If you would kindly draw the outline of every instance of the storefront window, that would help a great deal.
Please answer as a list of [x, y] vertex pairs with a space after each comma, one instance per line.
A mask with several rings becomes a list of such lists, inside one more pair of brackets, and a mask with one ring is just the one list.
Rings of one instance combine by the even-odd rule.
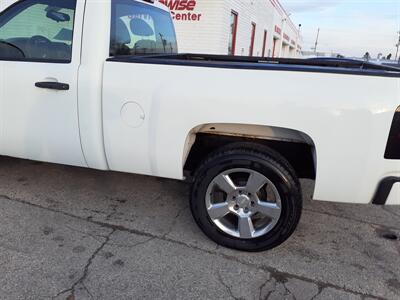
[[254, 52], [254, 46], [256, 30], [256, 24], [254, 23], [252, 23], [251, 38], [250, 42], [249, 55], [250, 57], [253, 56]]
[[273, 42], [272, 56], [273, 58], [276, 57], [276, 50], [278, 39], [274, 37]]
[[264, 30], [263, 44], [262, 53], [262, 57], [265, 57], [266, 55], [266, 50], [267, 38], [268, 34], [267, 30]]
[[238, 18], [238, 13], [237, 13], [234, 11], [231, 12], [230, 28], [229, 43], [228, 50], [228, 54], [231, 55], [235, 55], [236, 39], [237, 30]]

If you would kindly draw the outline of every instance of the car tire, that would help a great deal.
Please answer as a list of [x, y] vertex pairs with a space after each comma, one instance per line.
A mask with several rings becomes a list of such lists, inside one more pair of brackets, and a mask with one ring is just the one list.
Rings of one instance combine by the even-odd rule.
[[[209, 155], [201, 164], [195, 173], [191, 193], [190, 205], [193, 217], [200, 228], [210, 239], [222, 246], [243, 251], [264, 251], [276, 247], [288, 239], [296, 229], [302, 213], [302, 196], [300, 184], [295, 172], [286, 159], [275, 151], [265, 146], [251, 143], [238, 143], [226, 146]], [[258, 190], [258, 186], [263, 186]]]

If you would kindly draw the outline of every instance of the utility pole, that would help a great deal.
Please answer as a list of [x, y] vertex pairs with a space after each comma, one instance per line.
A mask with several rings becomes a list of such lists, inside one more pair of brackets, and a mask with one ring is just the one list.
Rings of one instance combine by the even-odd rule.
[[298, 26], [298, 30], [296, 40], [296, 46], [295, 53], [296, 57], [300, 56], [301, 52], [299, 49], [299, 45], [301, 42], [301, 30], [302, 24], [299, 24]]
[[315, 47], [311, 49], [314, 50], [314, 53], [317, 54], [318, 43], [319, 41], [320, 28], [318, 28], [317, 36], [316, 38]]
[[398, 60], [400, 64], [400, 57], [398, 57], [400, 45], [400, 30], [398, 33], [399, 36], [398, 41], [396, 45], [396, 50], [397, 48], [396, 52], [395, 61], [396, 61]]

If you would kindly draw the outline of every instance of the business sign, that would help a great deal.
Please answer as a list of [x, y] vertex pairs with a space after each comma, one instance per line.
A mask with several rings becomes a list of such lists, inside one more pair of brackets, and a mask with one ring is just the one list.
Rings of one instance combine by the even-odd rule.
[[159, 2], [167, 6], [171, 11], [172, 17], [174, 20], [181, 21], [200, 21], [203, 14], [195, 12], [196, 7], [197, 5], [197, 1], [195, 0], [159, 0]]

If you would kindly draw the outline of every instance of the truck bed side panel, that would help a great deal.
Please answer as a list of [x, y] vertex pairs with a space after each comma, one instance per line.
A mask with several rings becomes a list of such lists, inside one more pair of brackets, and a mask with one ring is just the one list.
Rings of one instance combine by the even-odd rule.
[[311, 137], [316, 148], [317, 162], [317, 174], [315, 199], [345, 202], [366, 203], [370, 202], [380, 180], [385, 176], [400, 176], [400, 162], [384, 159], [385, 148], [394, 112], [400, 103], [399, 82], [398, 78], [321, 73], [217, 68], [114, 62], [110, 61], [105, 64], [103, 86], [104, 135], [107, 159], [112, 170], [131, 172], [179, 179], [183, 177], [184, 150], [187, 137], [192, 129], [203, 124], [218, 123], [248, 124], [281, 127], [300, 131]]

